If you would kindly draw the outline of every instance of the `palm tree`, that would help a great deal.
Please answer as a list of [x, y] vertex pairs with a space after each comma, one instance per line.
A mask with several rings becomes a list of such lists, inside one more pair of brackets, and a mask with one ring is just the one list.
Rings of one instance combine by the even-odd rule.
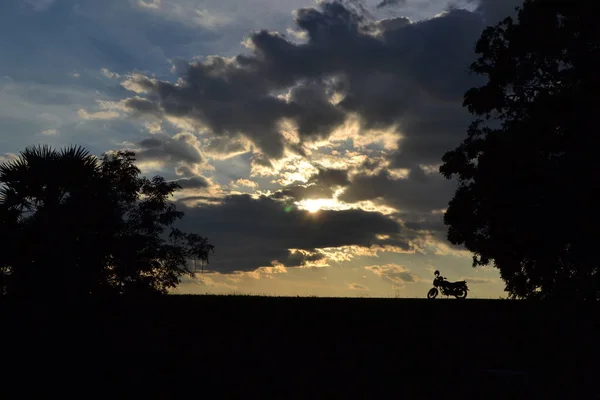
[[22, 213], [33, 213], [42, 208], [55, 206], [62, 203], [72, 194], [87, 186], [89, 177], [95, 175], [100, 171], [98, 159], [83, 148], [78, 146], [72, 146], [58, 151], [45, 145], [26, 148], [18, 158], [0, 165], [0, 182], [3, 186], [0, 190], [0, 204], [8, 208], [14, 208]]
[[[73, 218], [73, 210], [93, 198], [95, 179], [100, 171], [98, 159], [82, 147], [73, 146], [58, 150], [43, 145], [26, 148], [16, 159], [0, 164], [0, 214], [2, 214], [2, 238], [13, 246], [28, 246], [17, 251], [11, 251], [12, 259], [3, 263], [12, 266], [9, 277], [4, 276], [3, 282], [10, 279], [15, 287], [22, 287], [17, 281], [28, 287], [32, 282], [46, 282], [48, 290], [58, 283], [72, 288], [72, 282], [77, 279], [80, 271], [76, 271], [78, 264], [73, 246], [83, 226], [80, 218]], [[43, 291], [41, 287], [29, 287], [30, 290]], [[45, 279], [31, 279], [34, 274]]]

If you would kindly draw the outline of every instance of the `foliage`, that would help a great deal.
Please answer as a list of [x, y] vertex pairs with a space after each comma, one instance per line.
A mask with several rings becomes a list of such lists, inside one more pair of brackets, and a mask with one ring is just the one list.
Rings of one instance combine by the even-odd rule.
[[[81, 298], [90, 294], [102, 295], [119, 294], [148, 294], [165, 293], [179, 283], [181, 276], [194, 274], [187, 266], [190, 257], [208, 261], [208, 253], [214, 249], [206, 239], [196, 234], [186, 234], [173, 227], [174, 223], [184, 215], [167, 199], [180, 187], [158, 176], [151, 179], [140, 176], [140, 171], [135, 165], [134, 153], [127, 151], [109, 152], [99, 159], [80, 147], [70, 147], [59, 151], [46, 146], [26, 148], [17, 159], [0, 164], [0, 240], [3, 245], [0, 254], [0, 289], [3, 295]], [[177, 236], [177, 240], [168, 241], [168, 236]]]
[[467, 137], [458, 148], [445, 154], [439, 171], [447, 178], [458, 177], [458, 187], [444, 217], [444, 222], [449, 226], [448, 239], [454, 244], [463, 244], [474, 253], [473, 266], [492, 264], [499, 269], [510, 296], [514, 298], [541, 297], [572, 297], [580, 299], [598, 299], [600, 291], [597, 256], [595, 248], [600, 217], [595, 208], [600, 179], [597, 155], [600, 136], [595, 133], [597, 124], [594, 115], [598, 107], [600, 53], [599, 6], [592, 2], [577, 0], [550, 1], [526, 0], [518, 14], [518, 23], [508, 18], [496, 26], [486, 28], [475, 48], [479, 57], [471, 66], [471, 71], [488, 77], [487, 85], [467, 90], [463, 103], [477, 118], [469, 128]]

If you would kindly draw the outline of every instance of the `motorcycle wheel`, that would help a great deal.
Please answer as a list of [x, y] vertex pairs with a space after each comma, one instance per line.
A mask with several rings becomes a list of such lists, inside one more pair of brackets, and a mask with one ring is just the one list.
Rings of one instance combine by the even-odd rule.
[[438, 294], [438, 290], [435, 288], [433, 288], [428, 291], [427, 296], [428, 299], [432, 299], [436, 298]]
[[463, 288], [461, 288], [457, 294], [454, 296], [458, 299], [465, 299], [467, 296], [467, 290]]

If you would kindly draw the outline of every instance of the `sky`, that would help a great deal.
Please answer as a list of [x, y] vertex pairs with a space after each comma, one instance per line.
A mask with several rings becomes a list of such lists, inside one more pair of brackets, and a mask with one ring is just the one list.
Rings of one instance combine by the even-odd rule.
[[374, 1], [246, 0], [1, 0], [0, 9], [0, 162], [12, 158], [30, 144], [82, 145], [95, 154], [118, 149], [134, 150], [142, 173], [178, 182], [182, 187], [173, 200], [184, 213], [180, 228], [207, 236], [216, 249], [204, 271], [184, 280], [175, 293], [226, 293], [295, 296], [376, 297], [425, 297], [437, 269], [451, 281], [467, 279], [471, 298], [505, 298], [504, 285], [494, 268], [472, 268], [472, 254], [447, 242], [443, 214], [457, 184], [437, 172], [444, 153], [460, 144], [473, 117], [461, 106], [464, 91], [485, 82], [467, 70], [475, 59], [474, 46], [485, 26], [492, 25], [513, 14], [521, 0], [381, 0]]

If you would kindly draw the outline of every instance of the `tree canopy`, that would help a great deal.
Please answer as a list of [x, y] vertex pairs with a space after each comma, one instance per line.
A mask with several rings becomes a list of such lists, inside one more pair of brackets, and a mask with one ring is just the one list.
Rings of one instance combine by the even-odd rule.
[[561, 296], [582, 299], [598, 299], [600, 292], [599, 260], [595, 249], [600, 216], [595, 209], [600, 186], [598, 151], [600, 142], [595, 115], [599, 106], [600, 31], [597, 27], [600, 7], [596, 3], [579, 0], [548, 1], [526, 0], [518, 12], [518, 21], [508, 18], [495, 26], [486, 28], [476, 46], [477, 60], [470, 66], [473, 72], [487, 77], [487, 84], [466, 91], [463, 103], [476, 118], [471, 124], [466, 138], [459, 147], [445, 154], [439, 171], [447, 178], [458, 177], [458, 187], [444, 217], [450, 243], [464, 246], [474, 253], [473, 266], [493, 265], [498, 268], [512, 298], [549, 297]]
[[190, 258], [207, 262], [213, 247], [207, 239], [197, 234], [187, 234], [175, 228], [174, 223], [184, 216], [169, 199], [179, 186], [158, 176], [151, 179], [140, 176], [140, 171], [135, 165], [134, 153], [129, 151], [109, 152], [97, 158], [81, 147], [69, 147], [58, 151], [45, 145], [26, 148], [16, 159], [0, 164], [0, 244], [0, 294], [11, 296], [38, 296], [75, 299], [91, 295], [130, 294], [161, 294], [178, 285], [182, 276], [195, 274], [188, 266]]

